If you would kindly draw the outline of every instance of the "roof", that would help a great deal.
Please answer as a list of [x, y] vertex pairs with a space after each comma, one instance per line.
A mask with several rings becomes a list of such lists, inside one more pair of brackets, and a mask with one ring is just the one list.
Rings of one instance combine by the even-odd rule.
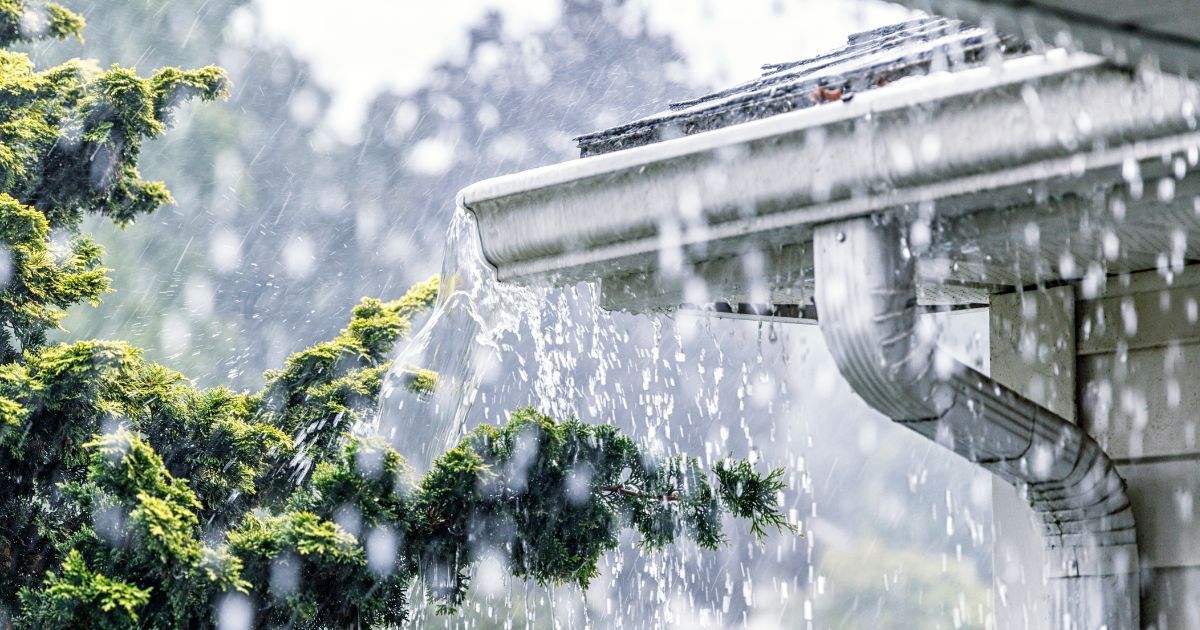
[[[917, 280], [923, 303], [960, 305], [987, 302], [988, 295], [1051, 282], [1102, 279], [1107, 274], [1171, 268], [1178, 261], [1200, 260], [1200, 220], [1192, 201], [1200, 192], [1200, 138], [1195, 115], [1200, 82], [1142, 67], [1138, 72], [1076, 49], [1029, 50], [1022, 44], [952, 20], [932, 17], [853, 35], [842, 49], [801, 62], [769, 65], [757, 80], [677, 105], [659, 114], [579, 138], [584, 157], [478, 182], [460, 191], [457, 204], [477, 218], [483, 255], [503, 282], [563, 286], [582, 280], [599, 280], [604, 307], [639, 311], [674, 307], [690, 301], [686, 277], [664, 265], [684, 264], [705, 281], [711, 302], [758, 302], [765, 283], [772, 308], [751, 315], [777, 316], [779, 305], [805, 306], [812, 295], [814, 226], [862, 216], [887, 216], [911, 225], [930, 239], [917, 258]], [[759, 254], [762, 273], [746, 277], [746, 255]]]
[[701, 97], [669, 104], [668, 110], [628, 123], [576, 138], [583, 157], [634, 147], [768, 117], [804, 108], [849, 101], [857, 94], [889, 84], [906, 77], [924, 75], [941, 70], [956, 71], [984, 64], [990, 59], [1010, 54], [1015, 49], [1014, 40], [999, 38], [989, 31], [942, 17], [932, 17], [912, 20], [850, 35], [845, 47], [801, 61], [763, 65], [763, 75], [754, 80]]
[[919, 10], [992, 25], [996, 31], [1017, 34], [1029, 41], [1040, 41], [1100, 54], [1121, 65], [1135, 65], [1146, 55], [1153, 57], [1155, 66], [1169, 72], [1200, 76], [1200, 12], [1193, 0], [892, 0]]
[[[929, 250], [918, 259], [918, 280], [930, 303], [979, 303], [991, 292], [1090, 275], [1161, 268], [1180, 230], [1183, 260], [1200, 259], [1200, 217], [1192, 208], [1192, 196], [1200, 193], [1200, 176], [1191, 171], [1200, 155], [1194, 103], [1200, 102], [1200, 85], [1181, 77], [1148, 71], [1133, 73], [1085, 53], [1053, 50], [1040, 54], [1015, 54], [997, 62], [898, 80], [844, 101], [799, 109], [689, 135], [568, 161], [478, 182], [459, 192], [458, 205], [476, 216], [484, 256], [502, 282], [542, 285], [600, 279], [604, 305], [635, 310], [685, 302], [686, 287], [671, 286], [659, 252], [670, 245], [708, 282], [709, 296], [729, 303], [742, 302], [741, 256], [758, 251], [774, 304], [803, 304], [808, 290], [813, 225], [867, 215], [890, 215], [905, 221], [931, 221]], [[738, 96], [720, 95], [691, 107], [719, 106]], [[647, 136], [662, 118], [640, 123]], [[1118, 251], [1103, 244], [1113, 234]]]

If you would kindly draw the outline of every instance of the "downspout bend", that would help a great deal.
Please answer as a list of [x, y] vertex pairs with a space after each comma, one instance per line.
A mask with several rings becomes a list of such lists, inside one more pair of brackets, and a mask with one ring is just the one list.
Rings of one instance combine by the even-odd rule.
[[1047, 553], [1045, 576], [1050, 587], [1052, 627], [1127, 629], [1139, 628], [1139, 585], [1135, 522], [1125, 484], [1108, 455], [1083, 429], [953, 358], [937, 347], [934, 335], [917, 319], [914, 262], [906, 250], [898, 221], [869, 216], [818, 226], [814, 233], [816, 293], [820, 327], [842, 375], [869, 405], [901, 424], [941, 444], [1015, 486], [1038, 516]]

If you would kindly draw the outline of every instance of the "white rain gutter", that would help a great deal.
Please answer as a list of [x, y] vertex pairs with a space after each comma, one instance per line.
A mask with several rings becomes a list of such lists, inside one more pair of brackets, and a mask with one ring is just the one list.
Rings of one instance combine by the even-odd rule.
[[1138, 627], [1138, 557], [1128, 497], [1109, 457], [1080, 428], [951, 358], [915, 332], [916, 285], [933, 283], [902, 244], [903, 225], [920, 205], [932, 204], [940, 218], [1026, 205], [1045, 211], [1047, 199], [1112, 188], [1132, 169], [1147, 179], [1171, 172], [1171, 157], [1197, 151], [1196, 84], [1174, 76], [1134, 77], [1093, 57], [1058, 53], [1013, 59], [998, 65], [902, 81], [857, 95], [851, 102], [829, 104], [717, 130], [479, 182], [459, 193], [459, 205], [477, 215], [484, 254], [501, 281], [529, 284], [563, 284], [596, 279], [625, 288], [645, 286], [625, 279], [656, 275], [664, 225], [687, 223], [675, 241], [688, 263], [705, 265], [753, 247], [801, 248], [814, 257], [818, 320], [842, 372], [863, 398], [887, 416], [948, 447], [1020, 488], [1039, 516], [1051, 560], [1045, 573], [1054, 589], [1055, 625], [1069, 615], [1075, 625], [1113, 630]]
[[1064, 192], [1095, 189], [1097, 182], [1119, 181], [1131, 161], [1146, 178], [1170, 171], [1160, 158], [1198, 146], [1195, 84], [1167, 75], [1145, 83], [1090, 56], [1056, 53], [1008, 60], [1001, 65], [907, 79], [857, 95], [851, 102], [828, 104], [690, 136], [481, 181], [460, 191], [458, 203], [477, 215], [485, 257], [497, 268], [498, 279], [526, 284], [557, 284], [640, 272], [657, 267], [664, 223], [689, 220], [699, 228], [683, 230], [677, 243], [692, 262], [742, 254], [746, 244], [784, 244], [809, 242], [813, 224], [936, 201], [939, 216], [1017, 205]]
[[956, 360], [918, 331], [914, 257], [908, 253], [899, 222], [887, 219], [859, 218], [820, 225], [814, 232], [817, 303], [820, 309], [820, 327], [842, 375], [868, 404], [900, 424], [944, 446], [1018, 488], [1039, 517], [1048, 560], [1045, 572], [1051, 591], [1051, 615], [1056, 625], [1081, 628], [1138, 629], [1139, 581], [1135, 523], [1124, 481], [1100, 446], [1078, 426]]

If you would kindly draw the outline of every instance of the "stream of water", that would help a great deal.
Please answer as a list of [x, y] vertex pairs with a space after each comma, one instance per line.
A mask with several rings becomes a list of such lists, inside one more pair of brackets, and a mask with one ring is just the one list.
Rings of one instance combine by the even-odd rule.
[[[424, 470], [459, 437], [475, 399], [485, 365], [494, 358], [491, 354], [500, 350], [499, 341], [505, 334], [517, 332], [524, 319], [537, 331], [541, 295], [535, 290], [496, 281], [495, 269], [484, 258], [475, 217], [463, 208], [456, 208], [447, 234], [439, 292], [434, 308], [419, 330], [399, 345], [382, 388], [378, 417], [372, 430], [384, 436], [419, 470]], [[433, 393], [413, 391], [409, 385], [417, 369], [429, 370], [437, 375]]]
[[[866, 514], [874, 532], [912, 521], [915, 542], [887, 542], [941, 550], [941, 567], [950, 556], [966, 566], [990, 547], [979, 515], [985, 507], [968, 473], [953, 490], [927, 480], [953, 477], [941, 469], [958, 461], [905, 432], [884, 433], [891, 424], [876, 417], [845, 390], [815, 328], [668, 315], [631, 315], [603, 310], [597, 283], [551, 290], [499, 282], [483, 255], [474, 215], [458, 208], [448, 229], [438, 299], [423, 325], [398, 345], [380, 397], [378, 417], [358, 430], [382, 435], [419, 470], [425, 470], [475, 422], [498, 424], [517, 406], [530, 405], [556, 418], [614, 424], [650, 452], [691, 454], [708, 466], [730, 455], [785, 468], [790, 489], [781, 508], [807, 532], [822, 503], [821, 519], [833, 540], [855, 541]], [[774, 536], [766, 548], [755, 545], [744, 528], [730, 526], [731, 544], [715, 555], [684, 546], [664, 555], [638, 558], [618, 553], [605, 558], [603, 580], [591, 589], [587, 606], [577, 594], [550, 595], [545, 591], [504, 581], [502, 567], [483, 562], [474, 588], [482, 599], [502, 597], [502, 606], [484, 616], [500, 618], [523, 606], [527, 620], [540, 616], [526, 604], [546, 596], [564, 611], [621, 610], [631, 619], [653, 620], [660, 626], [698, 609], [728, 624], [752, 614], [811, 614], [810, 607], [840, 605], [823, 591], [827, 573], [818, 568], [815, 537]], [[433, 393], [419, 393], [408, 386], [415, 368], [437, 373]], [[951, 535], [925, 523], [931, 517], [939, 524], [966, 523]], [[808, 416], [837, 416], [837, 421], [809, 423]], [[835, 570], [828, 574], [840, 584], [852, 579]], [[416, 617], [432, 624], [438, 619], [425, 610]]]

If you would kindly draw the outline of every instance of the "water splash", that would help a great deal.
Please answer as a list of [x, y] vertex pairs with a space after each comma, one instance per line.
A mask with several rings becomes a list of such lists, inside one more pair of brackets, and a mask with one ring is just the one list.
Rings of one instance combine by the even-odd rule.
[[[485, 259], [474, 214], [460, 207], [455, 212], [448, 230], [438, 297], [432, 312], [419, 331], [398, 347], [382, 388], [378, 415], [372, 425], [363, 429], [382, 435], [419, 470], [423, 470], [459, 436], [473, 403], [486, 365], [499, 348], [498, 341], [504, 334], [517, 331], [523, 320], [534, 319], [531, 323], [536, 329], [541, 295], [534, 290], [496, 281], [496, 271]], [[437, 375], [433, 391], [420, 391], [411, 386], [416, 370], [429, 370]]]
[[[379, 416], [361, 431], [382, 434], [419, 469], [424, 469], [468, 428], [478, 421], [501, 423], [505, 412], [526, 404], [557, 418], [614, 424], [652, 453], [701, 455], [707, 466], [730, 453], [789, 467], [792, 492], [780, 498], [791, 519], [809, 531], [815, 524], [824, 528], [805, 539], [780, 538], [762, 550], [738, 531], [719, 554], [700, 553], [694, 548], [678, 548], [670, 554], [638, 557], [632, 539], [621, 540], [622, 551], [606, 557], [604, 572], [586, 595], [511, 581], [472, 593], [474, 619], [559, 619], [562, 613], [615, 615], [616, 628], [631, 619], [651, 620], [658, 625], [689, 625], [688, 616], [721, 625], [801, 615], [806, 601], [815, 619], [845, 607], [837, 589], [826, 592], [823, 583], [851, 584], [862, 558], [822, 566], [818, 535], [858, 540], [850, 526], [880, 504], [877, 520], [891, 528], [924, 512], [906, 505], [927, 506], [936, 526], [916, 528], [919, 544], [946, 550], [928, 557], [940, 567], [948, 557], [967, 567], [986, 560], [991, 541], [985, 536], [986, 503], [964, 501], [961, 489], [950, 504], [937, 480], [946, 476], [938, 453], [920, 449], [903, 433], [870, 442], [870, 454], [848, 467], [843, 444], [852, 442], [857, 456], [863, 440], [859, 423], [871, 419], [861, 403], [848, 406], [816, 328], [766, 326], [756, 322], [711, 319], [676, 313], [635, 315], [603, 309], [604, 287], [595, 281], [554, 289], [526, 289], [501, 281], [483, 256], [474, 215], [459, 208], [449, 226], [439, 297], [425, 324], [397, 349], [381, 395]], [[415, 367], [438, 372], [437, 387], [431, 395], [409, 389]], [[866, 479], [900, 481], [870, 492], [846, 492]], [[414, 609], [414, 619], [429, 626], [445, 623], [428, 608]], [[891, 593], [906, 593], [904, 582], [890, 582]], [[910, 488], [898, 466], [920, 482]], [[925, 556], [895, 556], [909, 565]], [[841, 550], [843, 557], [860, 547], [851, 543]], [[869, 589], [853, 596], [885, 597]], [[837, 545], [823, 548], [837, 559]], [[832, 422], [809, 421], [836, 414]]]

